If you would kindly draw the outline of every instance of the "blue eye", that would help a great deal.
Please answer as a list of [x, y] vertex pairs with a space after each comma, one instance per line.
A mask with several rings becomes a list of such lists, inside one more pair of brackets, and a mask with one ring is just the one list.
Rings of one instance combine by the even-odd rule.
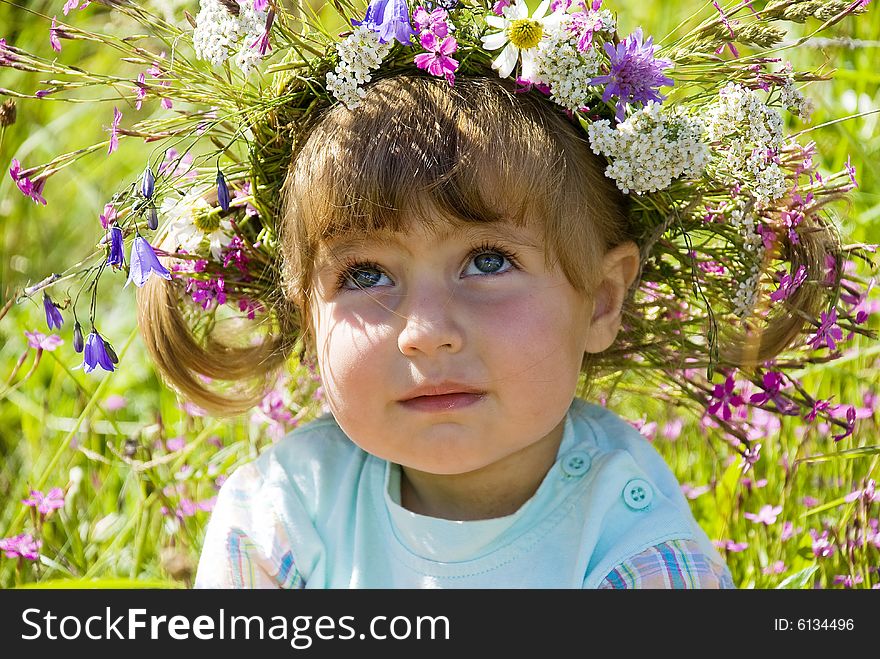
[[464, 273], [466, 275], [478, 275], [499, 274], [510, 269], [512, 265], [508, 258], [502, 253], [498, 251], [482, 251], [472, 257]]
[[[377, 268], [367, 265], [351, 267], [343, 273], [343, 277], [342, 288], [357, 289], [371, 288], [380, 285], [387, 285], [391, 283], [387, 276]], [[388, 283], [382, 281], [384, 277]]]

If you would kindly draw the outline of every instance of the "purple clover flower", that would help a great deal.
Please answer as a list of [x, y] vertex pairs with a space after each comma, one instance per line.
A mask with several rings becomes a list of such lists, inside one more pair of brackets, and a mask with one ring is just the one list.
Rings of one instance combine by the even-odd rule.
[[23, 505], [35, 507], [41, 515], [48, 515], [53, 511], [64, 506], [64, 492], [59, 486], [51, 489], [45, 496], [41, 491], [31, 489], [29, 498], [22, 500]]
[[160, 262], [153, 249], [147, 241], [142, 236], [136, 236], [131, 249], [130, 258], [130, 268], [129, 277], [124, 287], [133, 281], [138, 288], [145, 285], [151, 274], [155, 273], [157, 276], [171, 280], [171, 274]]
[[625, 108], [627, 104], [640, 103], [644, 104], [650, 101], [661, 103], [666, 97], [658, 93], [659, 86], [675, 84], [673, 80], [662, 74], [662, 70], [673, 65], [670, 60], [654, 58], [654, 54], [660, 47], [653, 45], [652, 36], [643, 41], [642, 28], [638, 28], [615, 47], [609, 43], [604, 43], [604, 48], [609, 57], [611, 66], [608, 74], [596, 77], [590, 81], [590, 85], [605, 84], [602, 100], [607, 103], [614, 95], [618, 98], [616, 116], [619, 122], [625, 119]]
[[117, 269], [124, 267], [123, 242], [123, 236], [122, 231], [119, 227], [114, 225], [110, 229], [110, 250], [107, 261], [107, 264]]
[[107, 351], [106, 342], [94, 328], [86, 339], [84, 351], [84, 360], [82, 366], [87, 374], [93, 370], [98, 366], [109, 372], [114, 372], [114, 363]]
[[407, 46], [411, 45], [411, 38], [416, 34], [410, 23], [409, 9], [406, 0], [372, 0], [367, 9], [364, 19], [361, 21], [351, 20], [352, 25], [357, 26], [364, 25], [373, 31], [378, 33], [380, 42], [384, 44], [390, 40], [395, 39], [402, 44]]
[[831, 313], [821, 312], [820, 317], [820, 324], [815, 335], [807, 343], [814, 349], [819, 349], [826, 346], [832, 350], [836, 350], [836, 341], [842, 341], [842, 330], [837, 324], [837, 310], [832, 308]]
[[63, 324], [63, 317], [57, 305], [49, 298], [48, 294], [44, 293], [43, 302], [47, 325], [50, 330], [55, 329], [60, 329]]
[[33, 538], [32, 534], [20, 534], [12, 537], [0, 539], [0, 551], [4, 552], [6, 557], [11, 558], [23, 558], [29, 560], [37, 560], [39, 557], [39, 552], [42, 542]]

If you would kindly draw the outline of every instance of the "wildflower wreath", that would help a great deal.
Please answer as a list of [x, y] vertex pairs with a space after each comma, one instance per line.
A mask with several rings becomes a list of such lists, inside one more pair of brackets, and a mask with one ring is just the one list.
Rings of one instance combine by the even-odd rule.
[[[53, 16], [49, 33], [55, 59], [33, 54], [0, 39], [0, 65], [50, 77], [35, 94], [0, 89], [7, 97], [61, 97], [75, 89], [110, 88], [118, 98], [104, 141], [31, 167], [13, 160], [8, 172], [21, 191], [40, 205], [51, 176], [98, 149], [113, 154], [122, 138], [144, 141], [145, 169], [137, 181], [122, 181], [99, 216], [101, 229], [96, 252], [64, 273], [54, 274], [21, 292], [20, 300], [42, 295], [49, 329], [62, 327], [66, 313], [73, 316], [73, 343], [87, 371], [119, 367], [110, 339], [99, 332], [95, 311], [98, 278], [119, 269], [139, 288], [156, 276], [170, 281], [187, 324], [205, 345], [213, 340], [219, 312], [249, 320], [281, 367], [299, 338], [284, 321], [278, 234], [284, 176], [298, 141], [325, 109], [341, 104], [355, 112], [372, 80], [403, 73], [438, 77], [454, 87], [457, 76], [488, 75], [511, 80], [519, 93], [539, 95], [580, 127], [591, 149], [607, 161], [606, 175], [629, 197], [631, 223], [642, 254], [642, 270], [626, 309], [621, 340], [594, 363], [599, 378], [636, 370], [711, 417], [735, 439], [748, 464], [758, 458], [747, 433], [748, 418], [730, 411], [745, 406], [832, 423], [838, 440], [852, 433], [856, 416], [851, 406], [843, 419], [827, 401], [814, 399], [791, 373], [805, 363], [835, 358], [845, 334], [866, 334], [865, 282], [843, 267], [856, 258], [869, 261], [870, 245], [842, 245], [827, 206], [857, 186], [854, 169], [823, 175], [814, 163], [815, 145], [785, 133], [784, 112], [808, 121], [812, 105], [801, 89], [825, 75], [793, 69], [780, 55], [849, 16], [866, 10], [870, 0], [779, 0], [712, 4], [705, 17], [686, 20], [687, 32], [656, 43], [640, 29], [621, 36], [615, 15], [598, 0], [545, 0], [532, 12], [523, 0], [441, 0], [420, 4], [403, 0], [374, 0], [365, 8], [343, 0], [329, 4], [348, 29], [335, 35], [308, 4], [275, 0], [201, 0], [198, 14], [179, 27], [130, 0], [67, 0], [62, 21]], [[131, 79], [64, 64], [64, 40], [98, 41], [141, 70]], [[146, 29], [149, 35], [100, 35], [76, 28], [75, 14], [99, 3]], [[785, 22], [819, 24], [802, 39], [786, 42]], [[14, 121], [14, 104], [7, 100], [0, 121]], [[87, 317], [79, 303], [84, 292], [92, 292]], [[292, 404], [304, 404], [303, 392], [291, 391]], [[159, 101], [149, 116], [142, 104]]]

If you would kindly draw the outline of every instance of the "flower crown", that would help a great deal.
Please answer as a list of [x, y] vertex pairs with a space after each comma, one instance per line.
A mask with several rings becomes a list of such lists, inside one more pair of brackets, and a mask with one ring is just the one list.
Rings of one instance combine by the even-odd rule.
[[[281, 188], [293, 145], [316, 115], [337, 103], [356, 111], [372, 79], [404, 73], [433, 76], [453, 86], [461, 74], [511, 79], [517, 92], [541, 95], [581, 127], [591, 149], [608, 163], [604, 173], [631, 199], [630, 218], [642, 250], [643, 266], [619, 346], [599, 357], [599, 366], [657, 374], [663, 390], [679, 391], [750, 450], [748, 419], [731, 412], [747, 403], [781, 415], [822, 416], [841, 430], [836, 440], [853, 432], [854, 416], [811, 396], [789, 372], [794, 367], [835, 357], [844, 332], [868, 335], [865, 282], [844, 267], [871, 246], [841, 245], [824, 209], [858, 185], [852, 168], [824, 176], [814, 163], [815, 145], [786, 136], [784, 112], [808, 120], [812, 106], [800, 89], [823, 76], [794, 69], [777, 54], [808, 39], [785, 44], [784, 22], [820, 21], [813, 35], [868, 7], [868, 0], [779, 0], [718, 5], [685, 34], [659, 46], [639, 28], [621, 37], [614, 14], [598, 0], [543, 0], [533, 12], [522, 0], [409, 2], [405, 0], [372, 0], [364, 11], [345, 0], [333, 0], [320, 19], [308, 5], [270, 0], [201, 0], [199, 13], [179, 26], [128, 0], [93, 1], [147, 28], [152, 38], [99, 35], [76, 28], [71, 12], [86, 10], [89, 0], [69, 0], [63, 7], [70, 24], [51, 19], [50, 46], [60, 53], [63, 40], [90, 40], [117, 48], [137, 70], [130, 78], [79, 69], [0, 41], [0, 65], [53, 76], [47, 87], [31, 95], [2, 89], [13, 97], [60, 97], [73, 88], [110, 87], [122, 94], [127, 108], [114, 107], [106, 141], [28, 169], [14, 159], [8, 172], [22, 193], [42, 205], [48, 178], [80, 157], [101, 149], [112, 155], [122, 138], [143, 140], [152, 150], [139, 180], [121, 184], [99, 215], [102, 233], [93, 265], [52, 276], [23, 291], [22, 299], [42, 293], [49, 329], [62, 327], [60, 305], [74, 314], [74, 348], [83, 354], [83, 369], [113, 371], [119, 363], [108, 339], [97, 331], [92, 300], [87, 339], [77, 316], [78, 298], [59, 305], [47, 292], [78, 276], [96, 280], [109, 269], [127, 271], [126, 283], [141, 287], [153, 276], [172, 281], [190, 312], [196, 334], [221, 309], [231, 308], [250, 320], [273, 317], [270, 301], [280, 282], [278, 238]], [[757, 360], [762, 331], [808, 302], [821, 313], [801, 317], [797, 329], [775, 339], [783, 345], [803, 337], [784, 360]], [[14, 106], [6, 102], [0, 122], [14, 121]], [[346, 27], [339, 35], [327, 31], [334, 18]], [[725, 352], [725, 338], [746, 347]], [[159, 102], [148, 117], [145, 104]]]

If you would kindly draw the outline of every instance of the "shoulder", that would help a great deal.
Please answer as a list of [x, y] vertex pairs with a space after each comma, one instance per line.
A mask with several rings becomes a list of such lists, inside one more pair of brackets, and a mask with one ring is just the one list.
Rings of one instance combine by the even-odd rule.
[[[572, 420], [579, 447], [590, 455], [591, 463], [587, 485], [583, 493], [589, 513], [594, 521], [588, 527], [594, 535], [585, 539], [591, 550], [583, 585], [589, 588], [598, 587], [614, 569], [620, 568], [623, 575], [634, 569], [630, 561], [642, 566], [666, 558], [672, 571], [680, 564], [688, 568], [704, 560], [713, 565], [724, 565], [717, 551], [695, 519], [676, 477], [653, 445], [630, 424], [614, 412], [595, 404], [579, 400], [572, 407]], [[684, 560], [692, 556], [703, 557], [690, 562]]]
[[[361, 468], [369, 456], [352, 442], [339, 427], [332, 415], [327, 414], [297, 428], [263, 451], [257, 459], [236, 469], [220, 490], [229, 490], [228, 496], [235, 499], [260, 497], [264, 502], [277, 501], [277, 493], [295, 494], [300, 503], [307, 507], [321, 496], [323, 491], [337, 487], [347, 472]], [[263, 498], [271, 492], [275, 495], [271, 498]]]
[[707, 556], [693, 540], [672, 540], [651, 547], [621, 563], [612, 570], [599, 585], [599, 589], [731, 589], [736, 588], [727, 567], [712, 556]]

